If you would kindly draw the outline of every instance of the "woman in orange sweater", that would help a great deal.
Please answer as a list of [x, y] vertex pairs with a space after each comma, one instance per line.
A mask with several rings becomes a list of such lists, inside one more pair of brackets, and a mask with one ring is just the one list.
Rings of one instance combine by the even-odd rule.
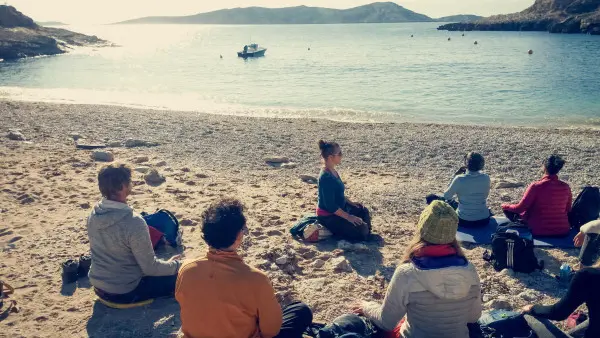
[[186, 263], [180, 270], [177, 281], [175, 296], [180, 305], [182, 328], [185, 337], [220, 338], [302, 338], [302, 334], [312, 321], [312, 313], [308, 306], [299, 302], [292, 303], [282, 310], [275, 296], [274, 290], [267, 276], [262, 272], [245, 264], [237, 252], [247, 231], [246, 222], [241, 202], [231, 199], [224, 199], [211, 205], [202, 215], [203, 221], [202, 230], [204, 239], [209, 247], [206, 257]]

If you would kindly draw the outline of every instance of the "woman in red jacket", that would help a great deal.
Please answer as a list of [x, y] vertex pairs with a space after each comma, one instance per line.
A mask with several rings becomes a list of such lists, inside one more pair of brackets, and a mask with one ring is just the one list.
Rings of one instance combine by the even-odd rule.
[[560, 180], [557, 175], [564, 165], [565, 161], [559, 155], [553, 155], [544, 161], [544, 175], [542, 179], [531, 184], [527, 189], [521, 201], [517, 204], [503, 204], [502, 208], [506, 216], [512, 221], [520, 219], [527, 225], [535, 236], [563, 236], [569, 233], [570, 227], [567, 215], [571, 208], [572, 200], [572, 195], [571, 190], [568, 184]]

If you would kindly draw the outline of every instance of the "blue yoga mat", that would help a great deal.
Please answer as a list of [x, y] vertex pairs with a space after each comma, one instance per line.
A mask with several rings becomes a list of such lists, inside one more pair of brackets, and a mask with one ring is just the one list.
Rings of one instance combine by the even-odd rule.
[[[465, 228], [459, 227], [456, 237], [459, 242], [463, 242], [479, 244], [491, 244], [491, 237], [498, 225], [510, 222], [506, 217], [497, 217], [495, 216], [490, 219], [490, 222], [487, 226], [479, 228]], [[534, 237], [534, 246], [539, 247], [574, 248], [573, 240], [579, 231], [572, 230], [567, 236], [561, 238], [545, 237]]]

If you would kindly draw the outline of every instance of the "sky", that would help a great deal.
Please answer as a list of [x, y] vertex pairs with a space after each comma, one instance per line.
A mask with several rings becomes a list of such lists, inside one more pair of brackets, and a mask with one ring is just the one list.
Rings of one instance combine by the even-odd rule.
[[[349, 8], [374, 2], [378, 0], [168, 0], [29, 0], [0, 0], [0, 4], [4, 2], [15, 7], [22, 12], [37, 21], [59, 21], [70, 24], [86, 24], [109, 23], [147, 16], [167, 16], [190, 15], [225, 8], [258, 6], [265, 7], [285, 7], [301, 5], [334, 8]], [[535, 0], [400, 0], [395, 2], [409, 9], [435, 18], [443, 16], [459, 14], [475, 14], [485, 16], [516, 12], [523, 10], [532, 4]]]

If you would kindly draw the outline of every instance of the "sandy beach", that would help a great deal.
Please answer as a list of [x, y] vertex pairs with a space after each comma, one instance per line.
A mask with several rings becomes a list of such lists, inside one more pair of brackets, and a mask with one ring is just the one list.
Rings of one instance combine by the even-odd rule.
[[[570, 183], [574, 196], [586, 185], [600, 185], [599, 131], [591, 129], [549, 129], [422, 124], [392, 124], [344, 123], [320, 119], [271, 119], [134, 109], [112, 106], [70, 105], [0, 101], [0, 278], [13, 285], [20, 310], [0, 322], [0, 337], [166, 337], [180, 329], [179, 308], [175, 300], [158, 300], [149, 306], [130, 310], [112, 310], [98, 304], [86, 278], [74, 285], [62, 286], [59, 263], [89, 251], [85, 219], [100, 196], [96, 183], [97, 172], [104, 163], [91, 159], [89, 150], [76, 150], [73, 132], [86, 141], [107, 143], [117, 162], [156, 168], [167, 180], [158, 186], [147, 185], [138, 171], [131, 203], [138, 212], [164, 208], [175, 212], [183, 225], [186, 260], [202, 256], [206, 250], [199, 227], [200, 214], [208, 204], [221, 196], [234, 196], [246, 203], [251, 236], [245, 240], [243, 254], [245, 261], [268, 272], [282, 304], [298, 298], [311, 306], [318, 322], [328, 321], [347, 311], [349, 304], [356, 300], [382, 299], [389, 280], [412, 234], [426, 194], [442, 192], [468, 151], [480, 151], [486, 158], [486, 170], [493, 180], [489, 204], [497, 215], [503, 202], [518, 202], [529, 182], [541, 176], [541, 159], [556, 151], [568, 161], [560, 177]], [[315, 210], [317, 186], [302, 181], [298, 175], [317, 175], [320, 167], [317, 142], [320, 138], [338, 141], [343, 148], [344, 162], [340, 169], [351, 199], [364, 203], [372, 210], [374, 233], [381, 237], [361, 247], [339, 247], [335, 240], [309, 245], [292, 239], [287, 229], [298, 219]], [[536, 302], [551, 303], [567, 291], [553, 278], [562, 263], [576, 264], [577, 250], [536, 249], [538, 257], [545, 260], [546, 270], [529, 275], [498, 273], [480, 258], [487, 247], [471, 245], [465, 248], [469, 259], [477, 266], [484, 289], [484, 300], [488, 308], [504, 301], [516, 309], [530, 302], [521, 295], [526, 290]], [[296, 165], [291, 168], [277, 168], [264, 163], [268, 156], [286, 156]], [[130, 138], [156, 142], [159, 146], [129, 148], [117, 145]], [[341, 272], [332, 265], [333, 258], [345, 256], [351, 268]], [[19, 129], [27, 141], [16, 141], [6, 138], [9, 129]], [[500, 181], [519, 183], [517, 188], [495, 188]], [[282, 255], [289, 255], [289, 262], [279, 266], [273, 262]], [[174, 251], [162, 250], [160, 256], [169, 257]]]

